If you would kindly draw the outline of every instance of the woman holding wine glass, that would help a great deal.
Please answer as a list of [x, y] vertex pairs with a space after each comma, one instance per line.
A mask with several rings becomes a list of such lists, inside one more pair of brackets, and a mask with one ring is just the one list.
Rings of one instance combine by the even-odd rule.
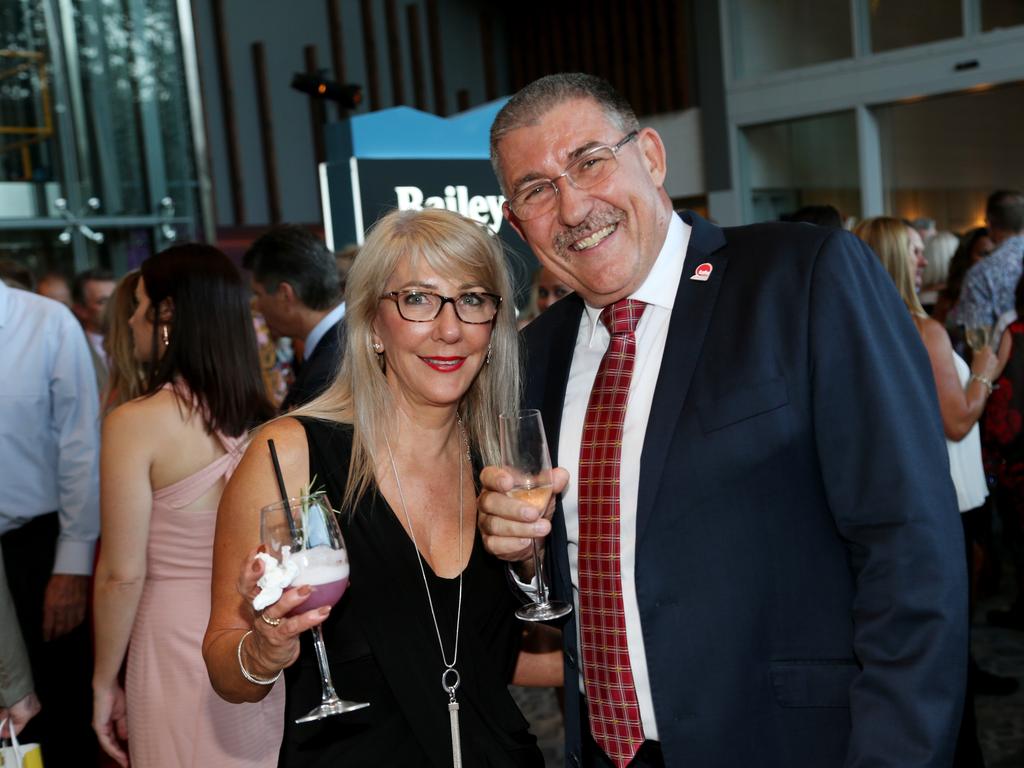
[[[239, 461], [247, 430], [272, 415], [260, 378], [247, 289], [237, 269], [223, 253], [206, 245], [188, 244], [168, 249], [144, 261], [135, 289], [135, 306], [129, 322], [136, 356], [148, 372], [142, 396], [118, 406], [104, 420], [101, 462], [101, 545], [95, 580], [94, 727], [104, 750], [122, 766], [149, 768], [274, 766], [281, 735], [282, 692], [257, 704], [238, 709], [222, 701], [211, 688], [201, 656], [202, 635], [209, 615], [211, 547], [218, 503], [227, 478]], [[119, 686], [119, 672], [127, 653], [126, 689]]]
[[[888, 217], [877, 217], [860, 222], [853, 232], [872, 248], [892, 278], [917, 328], [928, 354], [937, 390], [941, 417], [946, 436], [950, 470], [965, 531], [967, 570], [971, 578], [973, 556], [970, 526], [974, 511], [983, 506], [988, 490], [982, 460], [978, 422], [993, 391], [993, 386], [1005, 367], [1011, 351], [1011, 334], [1005, 334], [998, 345], [998, 354], [993, 350], [987, 334], [972, 346], [973, 354], [970, 366], [954, 351], [946, 330], [940, 323], [926, 315], [914, 289], [914, 261], [906, 235], [906, 227], [901, 220]], [[967, 698], [957, 748], [958, 764], [973, 764], [975, 757], [980, 757], [974, 713], [973, 678], [979, 673], [972, 656], [968, 675]]]
[[[499, 461], [498, 413], [515, 410], [518, 394], [517, 340], [509, 280], [501, 247], [485, 227], [445, 210], [388, 213], [372, 230], [347, 279], [347, 350], [338, 378], [319, 399], [266, 426], [256, 435], [222, 500], [215, 543], [213, 609], [204, 649], [213, 686], [230, 701], [258, 701], [283, 671], [288, 693], [281, 766], [540, 766], [543, 759], [508, 691], [514, 669], [519, 683], [553, 685], [561, 676], [560, 662], [549, 658], [533, 661], [518, 654], [522, 626], [512, 615], [518, 604], [508, 585], [506, 567], [482, 548], [476, 526], [477, 473], [482, 464]], [[280, 459], [281, 480], [288, 497], [323, 488], [338, 517], [347, 550], [350, 585], [336, 605], [307, 610], [303, 604], [319, 602], [316, 587], [291, 588], [257, 614], [251, 604], [264, 563], [256, 558], [261, 508], [281, 498], [271, 453], [271, 440]], [[321, 627], [331, 677], [341, 699], [370, 706], [310, 722], [306, 714], [326, 687], [306, 629]]]

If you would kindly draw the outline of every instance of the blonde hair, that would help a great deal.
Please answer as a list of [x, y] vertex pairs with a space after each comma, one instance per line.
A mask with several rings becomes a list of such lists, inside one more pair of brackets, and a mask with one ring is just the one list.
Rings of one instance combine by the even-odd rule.
[[388, 280], [403, 258], [420, 259], [440, 275], [460, 283], [471, 282], [503, 298], [492, 325], [489, 364], [484, 364], [457, 407], [470, 444], [486, 464], [499, 464], [498, 414], [518, 409], [520, 391], [519, 346], [510, 279], [500, 241], [483, 226], [457, 214], [437, 208], [420, 211], [394, 211], [381, 218], [371, 230], [347, 277], [345, 322], [347, 342], [342, 366], [334, 381], [320, 397], [289, 414], [353, 424], [353, 446], [343, 506], [350, 507], [374, 484], [373, 449], [382, 445], [391, 432], [397, 409], [379, 357], [372, 347], [372, 326]]
[[135, 291], [140, 278], [140, 271], [136, 269], [125, 274], [117, 284], [106, 305], [104, 317], [105, 334], [103, 344], [108, 360], [108, 377], [102, 400], [104, 414], [120, 405], [141, 396], [144, 386], [144, 372], [135, 355], [134, 337], [128, 322], [135, 309]]
[[927, 317], [916, 292], [914, 278], [910, 263], [910, 253], [907, 226], [902, 220], [891, 217], [874, 217], [862, 221], [852, 231], [873, 250], [894, 282], [898, 292], [911, 314], [917, 317]]

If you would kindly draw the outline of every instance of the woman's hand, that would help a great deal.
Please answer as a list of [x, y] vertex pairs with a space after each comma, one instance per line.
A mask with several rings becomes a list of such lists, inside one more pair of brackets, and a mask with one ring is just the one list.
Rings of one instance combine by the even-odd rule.
[[994, 351], [991, 347], [987, 345], [976, 351], [972, 359], [971, 368], [972, 374], [982, 377], [994, 382], [1002, 373], [1007, 363], [1012, 350], [1012, 334], [1004, 331], [998, 345], [998, 351]]
[[[242, 647], [242, 661], [248, 673], [263, 678], [270, 678], [277, 674], [280, 670], [293, 664], [300, 654], [299, 636], [307, 630], [322, 623], [330, 613], [330, 607], [326, 606], [288, 617], [290, 613], [301, 606], [316, 587], [302, 586], [286, 590], [280, 599], [255, 616], [252, 626], [253, 633], [244, 640]], [[261, 547], [250, 553], [242, 568], [238, 581], [238, 590], [249, 604], [261, 592], [257, 582], [264, 572], [264, 564], [256, 555], [265, 548]]]
[[127, 768], [129, 761], [127, 752], [123, 745], [127, 743], [129, 737], [126, 716], [126, 703], [124, 690], [117, 684], [98, 686], [94, 681], [93, 727], [103, 750], [123, 768]]

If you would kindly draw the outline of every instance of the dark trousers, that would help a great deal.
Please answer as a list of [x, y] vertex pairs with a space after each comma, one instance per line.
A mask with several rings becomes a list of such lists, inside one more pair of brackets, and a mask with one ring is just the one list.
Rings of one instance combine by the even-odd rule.
[[80, 768], [97, 765], [98, 745], [91, 727], [92, 695], [91, 691], [92, 649], [89, 617], [73, 631], [52, 641], [43, 642], [42, 631], [44, 593], [53, 568], [59, 525], [56, 513], [50, 513], [0, 537], [9, 585], [28, 652], [36, 691], [42, 705], [42, 711], [31, 720], [19, 737], [20, 742], [40, 742], [46, 768]]
[[[964, 707], [963, 714], [957, 741], [953, 768], [984, 768], [984, 760], [978, 738], [974, 696], [974, 679], [978, 668], [969, 647], [969, 659]], [[981, 507], [961, 514], [961, 520], [963, 524], [969, 589], [970, 608], [973, 609], [974, 569], [974, 546], [977, 522], [985, 513], [985, 508]], [[970, 624], [970, 610], [967, 624]]]
[[[582, 739], [582, 768], [614, 768], [613, 764], [606, 754], [594, 740], [591, 733], [587, 702], [585, 697], [581, 695], [580, 700]], [[666, 768], [659, 742], [647, 740], [640, 748], [634, 758], [629, 764], [629, 768]]]

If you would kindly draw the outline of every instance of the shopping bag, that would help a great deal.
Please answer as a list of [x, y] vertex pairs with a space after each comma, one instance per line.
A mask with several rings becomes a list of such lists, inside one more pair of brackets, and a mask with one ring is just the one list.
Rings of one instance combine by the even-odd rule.
[[[0, 768], [43, 768], [41, 749], [38, 743], [20, 744], [12, 729], [10, 737], [11, 746], [4, 746], [0, 741]], [[0, 732], [8, 721], [7, 720], [0, 721]]]

